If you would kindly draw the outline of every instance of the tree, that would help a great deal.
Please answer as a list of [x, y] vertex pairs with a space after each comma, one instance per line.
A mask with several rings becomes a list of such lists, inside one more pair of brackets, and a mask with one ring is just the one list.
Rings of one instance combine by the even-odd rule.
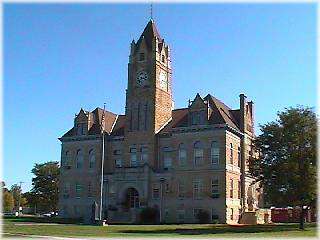
[[10, 191], [13, 197], [14, 201], [14, 207], [17, 211], [18, 210], [21, 199], [21, 187], [19, 185], [15, 184], [13, 186], [12, 184]]
[[257, 150], [259, 156], [255, 158], [251, 158], [249, 162], [249, 170], [261, 183], [264, 189], [266, 203], [279, 206], [284, 206], [293, 205], [301, 207], [300, 222], [300, 229], [304, 229], [304, 218], [306, 210], [303, 206], [315, 206], [316, 198], [316, 175], [317, 171], [316, 150], [316, 144], [317, 122], [316, 115], [312, 108], [299, 106], [295, 108], [288, 108], [282, 112], [278, 112], [278, 120], [260, 126], [262, 132], [253, 143], [253, 147]]
[[59, 166], [58, 162], [48, 162], [43, 164], [35, 164], [35, 165], [31, 172], [36, 176], [32, 180], [33, 187], [31, 191], [33, 202], [36, 198], [35, 204], [37, 205], [37, 209], [41, 211], [57, 211], [58, 197], [59, 175]]
[[30, 191], [28, 192], [26, 192], [22, 194], [23, 198], [27, 199], [26, 200], [26, 206], [29, 206], [27, 207], [33, 208], [34, 213], [36, 213], [36, 207], [37, 199], [35, 194]]
[[3, 203], [2, 201], [3, 211], [6, 212], [12, 212], [14, 205], [14, 200], [12, 195], [6, 188], [2, 188], [2, 197]]

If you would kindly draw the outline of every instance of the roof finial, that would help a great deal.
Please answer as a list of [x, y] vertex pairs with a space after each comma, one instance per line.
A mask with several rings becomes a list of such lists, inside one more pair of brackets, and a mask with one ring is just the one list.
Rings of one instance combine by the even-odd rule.
[[151, 1], [150, 8], [150, 19], [153, 20], [153, 5]]

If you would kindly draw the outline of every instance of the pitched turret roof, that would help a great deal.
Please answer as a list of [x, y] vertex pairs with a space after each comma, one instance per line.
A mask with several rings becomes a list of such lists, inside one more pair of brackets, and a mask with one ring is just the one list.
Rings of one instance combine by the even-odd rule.
[[157, 29], [155, 22], [152, 20], [150, 20], [144, 29], [144, 30], [139, 39], [137, 43], [137, 45], [138, 47], [144, 37], [145, 40], [147, 45], [147, 47], [151, 49], [152, 45], [152, 41], [154, 37], [156, 37], [161, 41], [163, 40], [160, 35]]

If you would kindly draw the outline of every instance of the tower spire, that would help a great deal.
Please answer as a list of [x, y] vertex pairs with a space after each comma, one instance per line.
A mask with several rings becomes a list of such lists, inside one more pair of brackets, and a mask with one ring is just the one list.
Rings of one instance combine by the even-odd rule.
[[153, 5], [151, 1], [150, 8], [150, 19], [153, 20]]

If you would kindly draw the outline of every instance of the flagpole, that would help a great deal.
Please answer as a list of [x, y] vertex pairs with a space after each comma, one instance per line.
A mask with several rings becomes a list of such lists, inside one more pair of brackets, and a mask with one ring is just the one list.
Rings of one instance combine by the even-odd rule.
[[105, 136], [104, 130], [104, 126], [105, 108], [105, 104], [104, 102], [103, 115], [102, 113], [101, 126], [102, 144], [102, 150], [101, 167], [101, 174], [100, 191], [100, 207], [99, 216], [99, 220], [102, 221], [102, 217], [103, 199], [103, 191], [104, 173], [104, 164], [105, 146], [105, 139], [104, 134]]

